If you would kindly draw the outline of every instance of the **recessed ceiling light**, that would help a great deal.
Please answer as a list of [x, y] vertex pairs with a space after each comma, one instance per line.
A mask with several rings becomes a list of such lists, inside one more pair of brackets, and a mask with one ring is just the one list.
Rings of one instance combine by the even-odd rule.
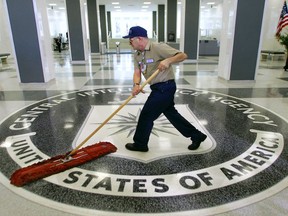
[[118, 5], [120, 3], [118, 2], [112, 2], [112, 5]]
[[148, 5], [146, 4], [151, 4], [151, 2], [143, 2], [143, 4]]
[[208, 5], [214, 5], [216, 3], [214, 2], [207, 2]]

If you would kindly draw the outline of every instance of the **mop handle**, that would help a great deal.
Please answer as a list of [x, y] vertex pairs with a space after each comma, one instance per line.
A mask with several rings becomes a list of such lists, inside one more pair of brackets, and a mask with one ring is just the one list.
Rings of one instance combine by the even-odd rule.
[[[135, 96], [131, 95], [123, 102], [123, 104], [118, 107], [103, 123], [99, 126], [85, 139], [73, 150], [67, 155], [70, 156], [76, 153], [76, 151], [84, 145], [93, 135], [101, 129], [104, 125], [128, 103], [128, 102]], [[142, 91], [145, 86], [159, 73], [159, 69], [157, 69], [141, 86], [140, 91]]]

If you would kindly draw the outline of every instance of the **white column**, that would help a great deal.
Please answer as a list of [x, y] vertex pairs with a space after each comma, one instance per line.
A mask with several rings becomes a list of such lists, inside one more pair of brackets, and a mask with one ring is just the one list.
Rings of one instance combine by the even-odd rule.
[[181, 24], [180, 31], [180, 39], [179, 44], [180, 42], [179, 46], [180, 50], [184, 50], [185, 40], [185, 19], [186, 13], [185, 15], [186, 5], [186, 0], [182, 0], [181, 3], [181, 19], [180, 26]]
[[38, 34], [40, 53], [41, 53], [42, 65], [43, 69], [44, 81], [47, 82], [55, 78], [55, 73], [53, 63], [52, 42], [52, 40], [50, 36], [49, 24], [48, 20], [47, 9], [46, 1], [42, 1], [34, 0], [33, 2], [34, 6], [35, 16]]
[[1, 10], [0, 19], [0, 30], [1, 28], [0, 35], [0, 53], [10, 53], [12, 56], [12, 48], [9, 36], [8, 28], [9, 30], [9, 28], [7, 20], [8, 20], [8, 16], [7, 11], [4, 6], [3, 0], [0, 0], [0, 12]]
[[83, 38], [84, 50], [85, 62], [88, 58], [88, 55], [89, 51], [88, 46], [89, 48], [88, 43], [87, 29], [86, 24], [86, 13], [87, 11], [86, 0], [80, 0], [81, 19], [82, 24]]
[[231, 68], [233, 53], [233, 49], [234, 37], [235, 29], [236, 15], [238, 0], [226, 0], [224, 1], [223, 2], [223, 18], [222, 25], [220, 49], [219, 58], [219, 65], [218, 76], [226, 80], [230, 79]]

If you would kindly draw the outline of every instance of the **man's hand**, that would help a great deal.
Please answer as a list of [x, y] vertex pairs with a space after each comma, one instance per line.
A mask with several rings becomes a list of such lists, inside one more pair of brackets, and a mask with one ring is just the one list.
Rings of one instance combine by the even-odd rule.
[[141, 90], [141, 85], [140, 84], [138, 85], [134, 85], [132, 92], [132, 95], [135, 96], [139, 94], [140, 92], [145, 93], [144, 90]]
[[162, 60], [159, 64], [157, 69], [159, 69], [161, 71], [166, 70], [168, 67], [169, 69], [170, 63], [169, 59], [166, 59]]
[[157, 69], [159, 69], [161, 71], [165, 70], [172, 64], [184, 61], [188, 57], [186, 53], [180, 52], [175, 55], [171, 57], [165, 59], [160, 62]]

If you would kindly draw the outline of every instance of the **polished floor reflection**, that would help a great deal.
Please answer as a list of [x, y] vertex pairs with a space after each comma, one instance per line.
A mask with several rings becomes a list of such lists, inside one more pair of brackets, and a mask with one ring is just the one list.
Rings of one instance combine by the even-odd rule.
[[132, 152], [125, 150], [125, 144], [132, 141], [139, 114], [150, 90], [149, 86], [145, 87], [146, 94], [141, 94], [134, 98], [85, 144], [89, 145], [101, 141], [109, 141], [118, 148], [117, 152], [56, 175], [35, 182], [20, 188], [9, 185], [9, 176], [17, 169], [47, 158], [70, 151], [84, 139], [130, 96], [133, 73], [133, 57], [130, 53], [99, 55], [91, 55], [87, 63], [71, 65], [68, 50], [60, 53], [54, 52], [54, 66], [56, 79], [46, 84], [19, 84], [13, 58], [9, 58], [7, 63], [0, 65], [0, 146], [0, 165], [1, 215], [62, 215], [221, 215], [225, 216], [240, 215], [287, 215], [288, 181], [288, 146], [288, 112], [288, 72], [283, 71], [284, 60], [267, 59], [260, 61], [255, 81], [226, 81], [218, 77], [218, 57], [201, 56], [198, 61], [187, 61], [174, 65], [177, 87], [175, 102], [177, 110], [196, 127], [209, 136], [197, 151], [190, 151], [186, 148], [191, 142], [176, 131], [164, 116], [160, 116], [155, 122], [149, 143], [149, 153]]

